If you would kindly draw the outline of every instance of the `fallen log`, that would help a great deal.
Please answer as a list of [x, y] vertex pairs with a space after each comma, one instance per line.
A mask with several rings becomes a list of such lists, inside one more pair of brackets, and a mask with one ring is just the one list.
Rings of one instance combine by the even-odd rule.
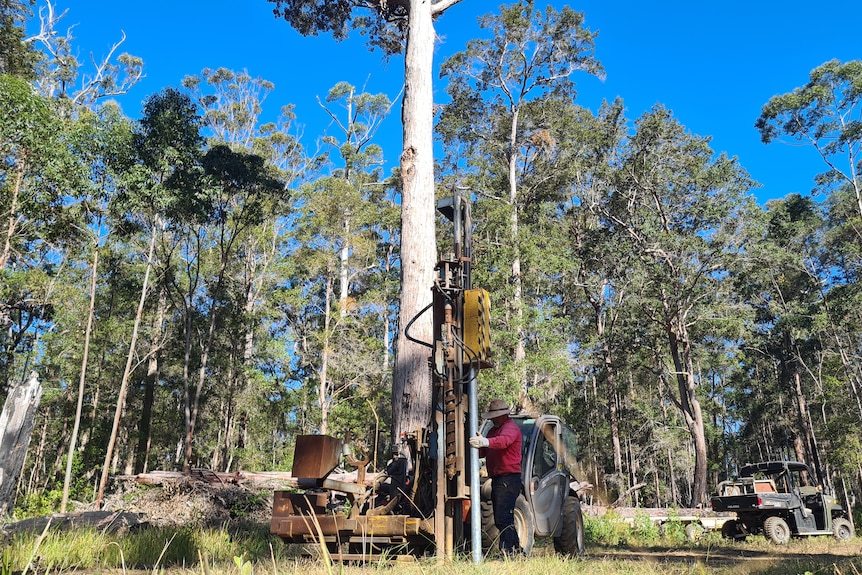
[[[245, 485], [256, 488], [273, 488], [298, 487], [298, 479], [292, 476], [291, 472], [265, 471], [250, 472], [242, 471], [231, 473], [217, 472], [205, 469], [194, 469], [188, 474], [170, 471], [154, 471], [133, 475], [126, 475], [114, 476], [114, 480], [131, 481], [146, 485], [157, 486], [185, 481], [199, 481], [210, 484], [231, 485]], [[331, 473], [326, 477], [336, 481], [348, 483], [359, 482], [357, 471], [339, 473]], [[371, 486], [378, 473], [366, 474], [362, 483], [367, 486]]]
[[6, 534], [31, 533], [41, 533], [47, 528], [59, 530], [64, 530], [88, 527], [96, 528], [103, 533], [115, 533], [144, 528], [149, 525], [141, 514], [124, 511], [88, 511], [79, 513], [57, 514], [32, 518], [0, 526], [0, 531]]

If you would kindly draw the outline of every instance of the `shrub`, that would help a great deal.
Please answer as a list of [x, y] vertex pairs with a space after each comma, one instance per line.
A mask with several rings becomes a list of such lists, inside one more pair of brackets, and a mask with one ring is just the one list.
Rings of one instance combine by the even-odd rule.
[[613, 546], [618, 546], [625, 538], [630, 528], [624, 523], [619, 515], [611, 510], [606, 513], [598, 517], [585, 517], [585, 537], [587, 541], [600, 545]]
[[634, 515], [632, 527], [632, 534], [643, 543], [648, 544], [656, 544], [661, 536], [661, 529], [652, 519], [650, 515], [644, 511], [638, 510]]

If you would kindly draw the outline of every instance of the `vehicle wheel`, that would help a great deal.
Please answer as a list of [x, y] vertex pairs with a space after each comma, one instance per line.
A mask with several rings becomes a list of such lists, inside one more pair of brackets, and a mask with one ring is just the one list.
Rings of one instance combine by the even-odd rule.
[[515, 527], [518, 534], [519, 542], [521, 548], [524, 555], [529, 556], [533, 548], [535, 535], [535, 525], [532, 511], [524, 495], [519, 495], [515, 505], [514, 516]]
[[[529, 555], [534, 544], [535, 528], [532, 513], [524, 496], [520, 494], [515, 504], [514, 515], [514, 521], [519, 540], [519, 544], [525, 555]], [[482, 543], [483, 551], [486, 552], [498, 546], [500, 534], [494, 522], [493, 505], [491, 500], [481, 500], [482, 530]]]
[[685, 530], [686, 539], [689, 541], [694, 542], [700, 539], [703, 535], [704, 531], [704, 527], [700, 523], [694, 522], [686, 525]]
[[573, 495], [569, 495], [564, 506], [562, 520], [562, 529], [560, 537], [554, 537], [554, 547], [556, 552], [562, 554], [574, 557], [583, 555], [585, 551], [584, 522], [580, 502], [577, 496]]
[[480, 503], [482, 526], [482, 544], [483, 552], [487, 552], [498, 545], [499, 535], [499, 531], [496, 527], [493, 514], [493, 505], [490, 499], [482, 499]]
[[789, 541], [791, 534], [790, 529], [785, 520], [780, 517], [774, 516], [770, 516], [764, 522], [764, 532], [767, 539], [777, 545], [784, 545]]
[[727, 521], [722, 525], [721, 532], [723, 538], [729, 539], [737, 541], [742, 541], [746, 539], [746, 536], [740, 524], [735, 520], [732, 519]]
[[837, 518], [833, 520], [833, 535], [836, 540], [841, 541], [847, 541], [855, 536], [854, 528], [849, 520], [845, 518]]

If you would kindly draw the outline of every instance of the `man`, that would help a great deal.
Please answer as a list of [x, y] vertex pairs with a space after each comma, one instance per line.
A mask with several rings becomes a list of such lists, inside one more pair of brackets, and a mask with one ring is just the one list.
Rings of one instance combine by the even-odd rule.
[[493, 426], [485, 438], [479, 435], [469, 440], [470, 446], [479, 449], [479, 456], [485, 458], [487, 470], [492, 482], [491, 493], [495, 525], [500, 533], [499, 546], [502, 553], [506, 555], [521, 553], [518, 535], [514, 525], [514, 510], [516, 501], [521, 492], [522, 435], [518, 427], [509, 417], [510, 410], [504, 401], [495, 398], [489, 405], [488, 411], [482, 414], [483, 418], [492, 420]]

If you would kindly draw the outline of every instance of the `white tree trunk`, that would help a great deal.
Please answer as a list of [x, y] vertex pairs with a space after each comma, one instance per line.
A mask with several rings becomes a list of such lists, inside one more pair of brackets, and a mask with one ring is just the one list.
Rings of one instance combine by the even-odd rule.
[[[407, 325], [430, 301], [436, 260], [434, 175], [433, 170], [433, 53], [435, 36], [431, 0], [412, 0], [409, 9], [409, 31], [405, 60], [405, 88], [402, 113], [403, 127], [403, 150], [400, 163], [403, 182], [402, 198], [401, 285], [399, 324], [393, 380], [393, 439], [397, 439], [401, 433], [428, 425], [431, 409], [431, 390], [427, 348], [407, 340], [405, 331]], [[432, 338], [432, 314], [427, 312], [411, 326], [410, 336], [430, 344]]]
[[35, 415], [41, 400], [42, 390], [37, 374], [33, 372], [25, 383], [16, 386], [9, 392], [0, 416], [0, 517], [4, 516], [12, 507], [18, 478], [21, 472], [34, 423]]

